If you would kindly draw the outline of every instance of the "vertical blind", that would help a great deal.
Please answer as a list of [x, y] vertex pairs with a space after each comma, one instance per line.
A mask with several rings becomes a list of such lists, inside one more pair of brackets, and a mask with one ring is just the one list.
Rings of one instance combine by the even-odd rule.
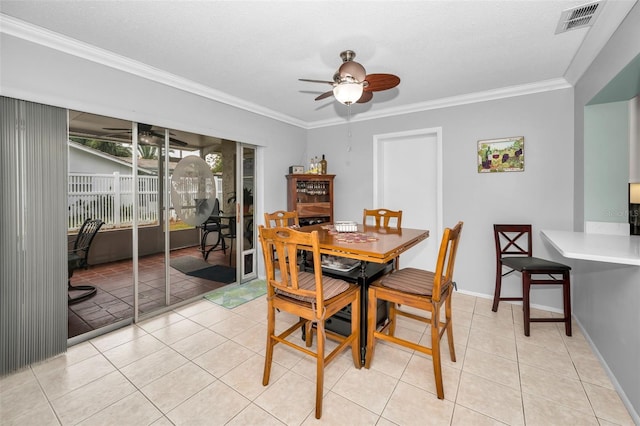
[[67, 212], [66, 186], [67, 182], [67, 111], [63, 109], [0, 96], [0, 195], [2, 213], [0, 219], [0, 376], [66, 351], [67, 335]]

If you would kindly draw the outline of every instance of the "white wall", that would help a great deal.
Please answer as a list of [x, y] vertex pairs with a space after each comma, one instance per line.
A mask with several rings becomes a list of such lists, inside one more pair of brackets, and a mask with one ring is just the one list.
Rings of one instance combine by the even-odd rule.
[[[574, 269], [573, 296], [573, 313], [604, 362], [632, 415], [636, 423], [640, 424], [640, 372], [638, 361], [640, 357], [640, 267], [588, 262], [579, 262]], [[584, 174], [584, 149], [585, 105], [628, 64], [640, 53], [640, 4], [636, 3], [624, 21], [575, 86], [575, 100], [574, 104], [576, 165], [574, 180], [576, 195], [574, 229], [582, 232]], [[619, 164], [609, 164], [608, 167], [617, 167]]]
[[[497, 223], [532, 223], [535, 235], [534, 248], [536, 255], [563, 261], [556, 251], [547, 247], [540, 238], [539, 231], [545, 229], [571, 230], [573, 194], [573, 144], [572, 89], [554, 91], [416, 113], [376, 120], [351, 123], [352, 137], [348, 138], [346, 125], [309, 130], [309, 155], [325, 154], [329, 164], [329, 173], [336, 173], [335, 188], [336, 217], [360, 221], [363, 207], [373, 207], [373, 135], [423, 128], [442, 127], [444, 166], [444, 226], [453, 226], [459, 219], [465, 222], [456, 265], [456, 281], [460, 290], [487, 296], [493, 295], [495, 276], [495, 255], [492, 224]], [[483, 174], [477, 173], [477, 140], [510, 136], [525, 136], [525, 172]], [[561, 309], [562, 297], [559, 289], [535, 289], [532, 295], [532, 303]], [[503, 287], [520, 294], [520, 279], [515, 277]]]

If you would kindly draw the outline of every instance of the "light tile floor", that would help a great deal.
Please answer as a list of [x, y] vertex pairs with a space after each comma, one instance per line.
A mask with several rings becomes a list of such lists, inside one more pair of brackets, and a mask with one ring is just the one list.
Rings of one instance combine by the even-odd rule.
[[[323, 419], [314, 419], [314, 361], [288, 347], [276, 346], [269, 387], [261, 386], [265, 341], [266, 305], [263, 297], [230, 311], [204, 300], [69, 348], [67, 353], [0, 379], [0, 423], [4, 425], [258, 425], [340, 424], [345, 425], [632, 425], [632, 419], [577, 326], [572, 337], [565, 336], [562, 323], [535, 323], [530, 337], [523, 336], [521, 307], [502, 302], [498, 313], [492, 313], [490, 300], [454, 293], [454, 331], [457, 362], [451, 362], [443, 341], [445, 400], [436, 399], [431, 357], [379, 342], [371, 369], [355, 369], [348, 350], [326, 368]], [[406, 318], [396, 332], [423, 341], [430, 336], [424, 326]], [[296, 319], [280, 312], [278, 330]], [[538, 310], [537, 315], [552, 315]]]

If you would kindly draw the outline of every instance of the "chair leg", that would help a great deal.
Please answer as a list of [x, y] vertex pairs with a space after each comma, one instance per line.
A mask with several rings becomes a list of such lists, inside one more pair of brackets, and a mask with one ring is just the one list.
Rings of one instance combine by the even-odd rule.
[[304, 332], [305, 338], [304, 338], [306, 346], [307, 347], [311, 347], [313, 343], [313, 322], [311, 321], [307, 321], [304, 325]]
[[501, 294], [502, 269], [501, 261], [498, 263], [496, 270], [496, 277], [494, 295], [492, 310], [493, 312], [497, 312]]
[[[355, 336], [351, 344], [352, 352], [352, 356], [354, 365], [357, 369], [361, 369], [362, 367], [360, 348], [361, 343], [360, 330], [360, 326], [357, 322], [352, 320], [351, 323], [351, 335]], [[361, 293], [358, 293], [355, 299], [351, 304], [351, 311], [352, 319], [361, 317], [360, 309], [361, 297]]]
[[388, 334], [389, 336], [393, 336], [395, 335], [397, 312], [398, 305], [396, 303], [392, 302], [388, 302], [388, 319], [389, 323], [388, 330]]
[[528, 272], [524, 271], [522, 272], [523, 288], [523, 304], [524, 326], [524, 333], [526, 337], [530, 335], [530, 291], [531, 283], [530, 285], [531, 276]]
[[320, 419], [322, 414], [323, 391], [324, 381], [325, 355], [325, 345], [326, 339], [324, 327], [324, 320], [322, 320], [317, 322], [316, 331], [317, 329], [317, 361], [316, 384], [316, 402], [315, 415], [316, 419]]
[[571, 308], [570, 285], [570, 273], [567, 271], [563, 273], [563, 295], [564, 305], [565, 327], [565, 331], [567, 336], [572, 336], [572, 321]]
[[452, 291], [450, 288], [445, 303], [445, 313], [447, 333], [447, 337], [449, 348], [450, 356], [452, 362], [456, 362], [456, 358], [455, 351], [453, 334], [452, 323]]
[[271, 303], [269, 303], [268, 310], [267, 338], [266, 346], [265, 359], [263, 377], [263, 386], [267, 386], [269, 382], [272, 362], [273, 357], [274, 341], [272, 337], [275, 332], [275, 309]]
[[69, 272], [68, 288], [68, 292], [75, 291], [84, 292], [79, 295], [75, 297], [71, 297], [68, 293], [68, 303], [69, 305], [81, 302], [88, 299], [92, 297], [97, 293], [97, 289], [95, 286], [87, 285], [81, 285], [73, 286], [70, 281], [70, 279], [73, 274], [73, 270]]
[[444, 395], [442, 373], [441, 367], [440, 346], [439, 319], [440, 312], [439, 311], [439, 304], [436, 302], [433, 303], [433, 310], [431, 314], [431, 319], [430, 324], [431, 328], [432, 358], [436, 388], [438, 399], [444, 399]]
[[204, 260], [206, 261], [208, 256], [208, 253], [206, 253], [206, 243], [208, 235], [208, 231], [204, 230], [201, 239], [201, 251], [203, 255]]
[[377, 308], [377, 304], [376, 289], [373, 287], [369, 287], [368, 292], [368, 302], [367, 325], [367, 334], [366, 339], [367, 339], [365, 359], [365, 368], [369, 369], [374, 355], [375, 345], [375, 339], [374, 334], [376, 330]]

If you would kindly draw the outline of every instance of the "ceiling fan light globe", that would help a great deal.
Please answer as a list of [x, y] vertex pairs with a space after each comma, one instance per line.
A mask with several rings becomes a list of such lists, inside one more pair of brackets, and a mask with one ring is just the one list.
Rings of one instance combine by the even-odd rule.
[[362, 95], [363, 91], [363, 84], [355, 82], [344, 82], [335, 86], [333, 90], [334, 97], [340, 102], [346, 105], [349, 105], [358, 101]]

